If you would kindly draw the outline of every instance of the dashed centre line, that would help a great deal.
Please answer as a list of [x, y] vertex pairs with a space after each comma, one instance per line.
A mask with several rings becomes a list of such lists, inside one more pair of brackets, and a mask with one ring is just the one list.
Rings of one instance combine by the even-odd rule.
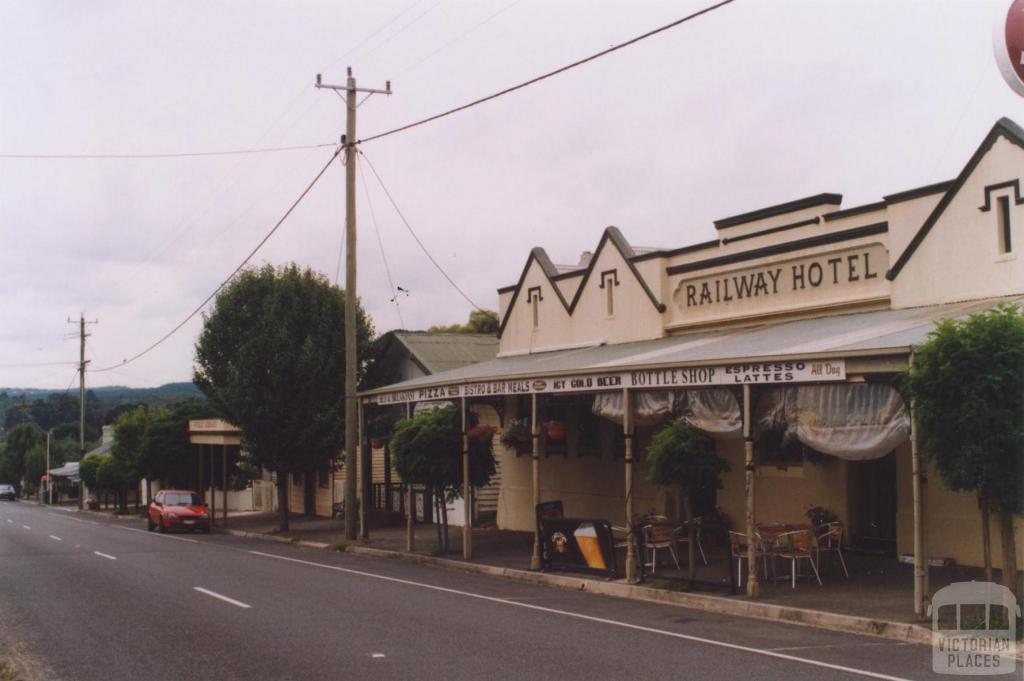
[[49, 537], [50, 538], [56, 541], [61, 541], [63, 540], [59, 537], [51, 534]]
[[100, 557], [105, 558], [111, 560], [116, 560], [118, 559], [114, 556], [104, 553], [98, 551], [94, 551], [94, 554]]
[[196, 586], [194, 589], [196, 591], [223, 601], [244, 609], [248, 609], [253, 606], [242, 602], [204, 588]]
[[22, 527], [26, 530], [31, 530], [31, 527], [27, 525], [22, 525]]

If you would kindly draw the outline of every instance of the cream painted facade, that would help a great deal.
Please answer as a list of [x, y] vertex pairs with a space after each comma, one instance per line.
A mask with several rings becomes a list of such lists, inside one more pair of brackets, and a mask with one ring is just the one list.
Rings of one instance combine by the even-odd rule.
[[[860, 382], [886, 379], [907, 369], [912, 344], [899, 334], [933, 315], [953, 316], [1024, 293], [1024, 132], [1008, 118], [997, 122], [955, 179], [893, 194], [865, 206], [844, 207], [839, 194], [821, 194], [716, 221], [717, 239], [680, 248], [646, 249], [632, 247], [615, 226], [606, 228], [593, 252], [585, 252], [576, 265], [556, 266], [542, 248], [533, 248], [515, 284], [499, 290], [500, 349], [494, 372], [506, 366], [509, 374], [442, 374], [384, 388], [364, 398], [384, 404], [440, 397], [470, 399], [503, 395], [505, 420], [516, 417], [521, 395], [556, 392], [570, 384], [557, 378], [547, 362], [566, 365], [567, 351], [634, 344], [639, 351], [627, 359], [644, 367], [663, 367], [661, 356], [693, 349], [694, 360], [685, 359], [670, 369], [725, 363], [712, 360], [715, 346], [754, 329], [780, 327], [799, 320], [837, 320], [858, 313], [891, 313], [877, 326], [847, 329], [830, 340], [827, 353], [814, 335], [788, 338], [784, 351], [751, 348], [744, 360], [753, 363], [799, 358], [827, 358], [844, 363], [843, 381]], [[762, 522], [803, 523], [807, 507], [821, 505], [837, 513], [851, 531], [867, 534], [880, 522], [878, 503], [892, 526], [894, 548], [900, 555], [913, 552], [910, 444], [904, 443], [877, 464], [831, 457], [782, 469], [765, 464], [756, 467], [756, 517]], [[570, 516], [603, 518], [624, 525], [625, 467], [620, 453], [597, 456], [547, 455], [539, 457], [540, 500], [561, 499]], [[980, 515], [973, 495], [950, 493], [933, 470], [927, 478], [924, 513], [928, 554], [973, 566], [981, 564]], [[530, 531], [534, 530], [532, 457], [500, 447], [502, 478], [498, 507], [498, 527]], [[718, 450], [731, 466], [716, 500], [741, 530], [745, 511], [743, 441], [719, 439]], [[637, 461], [632, 510], [673, 513], [674, 499], [643, 481], [643, 455], [652, 435], [651, 429], [637, 428], [634, 449]], [[628, 381], [630, 370], [610, 353], [608, 363], [586, 366], [586, 374], [616, 370]], [[1016, 519], [1019, 567], [1024, 568], [1024, 521]], [[892, 479], [887, 498], [871, 499], [872, 485]], [[999, 563], [998, 541], [993, 541], [993, 561]], [[874, 342], [879, 337], [892, 338], [890, 346]]]

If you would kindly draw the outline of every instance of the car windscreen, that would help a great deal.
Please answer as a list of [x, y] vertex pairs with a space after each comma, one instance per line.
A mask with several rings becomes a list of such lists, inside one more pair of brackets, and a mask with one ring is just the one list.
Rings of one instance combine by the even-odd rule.
[[164, 503], [168, 505], [201, 505], [202, 503], [198, 495], [185, 493], [170, 493], [165, 495]]
[[5, 485], [0, 485], [0, 493], [12, 492], [14, 491], [14, 487], [13, 486], [4, 484]]

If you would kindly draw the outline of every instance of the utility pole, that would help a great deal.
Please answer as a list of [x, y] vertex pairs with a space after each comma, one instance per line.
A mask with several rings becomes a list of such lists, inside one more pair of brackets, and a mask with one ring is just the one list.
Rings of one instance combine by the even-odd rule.
[[47, 489], [47, 501], [48, 505], [52, 505], [53, 501], [52, 488], [53, 487], [52, 480], [50, 473], [50, 431], [46, 430], [46, 467]]
[[[84, 457], [85, 451], [85, 407], [86, 403], [85, 380], [86, 366], [88, 362], [85, 358], [85, 344], [87, 336], [86, 329], [86, 324], [97, 324], [98, 320], [86, 322], [82, 313], [79, 320], [80, 356], [79, 368], [80, 380], [80, 395], [79, 452], [79, 462]], [[79, 509], [84, 509], [84, 482], [80, 481]], [[67, 323], [75, 323], [75, 321], [69, 318]]]
[[[356, 473], [356, 458], [359, 452], [357, 432], [358, 409], [356, 389], [357, 364], [356, 337], [357, 271], [356, 248], [356, 123], [357, 95], [361, 92], [367, 93], [367, 97], [377, 94], [391, 95], [390, 80], [384, 89], [357, 88], [351, 67], [347, 67], [347, 85], [330, 85], [322, 82], [321, 73], [316, 76], [316, 88], [346, 92], [346, 133], [342, 140], [346, 170], [346, 243], [345, 326], [345, 424], [344, 441], [345, 463], [345, 535], [348, 540], [356, 539], [358, 526], [355, 501], [357, 488]], [[364, 495], [361, 511], [365, 520], [367, 501]], [[363, 474], [368, 474], [367, 466], [363, 466]]]

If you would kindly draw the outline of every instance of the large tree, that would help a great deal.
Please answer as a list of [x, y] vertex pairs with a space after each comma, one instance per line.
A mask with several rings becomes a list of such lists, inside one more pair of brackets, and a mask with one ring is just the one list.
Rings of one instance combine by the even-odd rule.
[[1024, 317], [1020, 308], [1014, 305], [1003, 305], [964, 319], [942, 321], [917, 350], [916, 364], [907, 381], [914, 401], [921, 451], [935, 466], [947, 488], [956, 491], [972, 491], [976, 493], [981, 511], [986, 568], [991, 565], [988, 528], [990, 511], [999, 515], [1003, 584], [1016, 592], [1016, 548], [1013, 529], [1014, 515], [1024, 511], [1024, 498], [1020, 486], [1024, 476], [1024, 370]]
[[497, 313], [492, 310], [471, 310], [467, 324], [455, 324], [447, 326], [430, 326], [427, 333], [455, 333], [478, 334], [497, 334], [500, 323]]
[[[197, 342], [194, 380], [216, 411], [240, 428], [253, 463], [276, 472], [281, 530], [288, 530], [287, 474], [295, 472], [310, 474], [339, 455], [344, 427], [344, 311], [347, 300], [344, 292], [319, 274], [292, 264], [278, 269], [269, 266], [242, 271], [218, 296]], [[364, 357], [374, 330], [357, 301], [357, 352]]]
[[[26, 469], [29, 452], [41, 442], [43, 437], [38, 428], [30, 422], [24, 422], [17, 425], [8, 432], [4, 449], [2, 466], [3, 476], [20, 490], [26, 473]], [[34, 488], [38, 480], [26, 480], [30, 488]]]

